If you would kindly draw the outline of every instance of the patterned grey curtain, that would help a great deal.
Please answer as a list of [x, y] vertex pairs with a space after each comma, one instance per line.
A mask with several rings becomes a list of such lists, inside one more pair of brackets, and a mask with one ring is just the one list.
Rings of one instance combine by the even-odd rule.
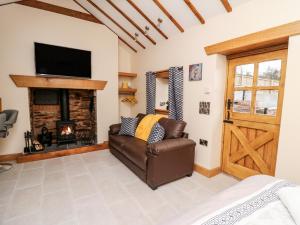
[[171, 67], [169, 70], [169, 88], [168, 92], [169, 106], [169, 118], [177, 120], [183, 120], [183, 67]]
[[150, 71], [146, 73], [146, 109], [146, 113], [149, 114], [155, 114], [155, 110], [156, 92], [156, 78], [155, 73]]

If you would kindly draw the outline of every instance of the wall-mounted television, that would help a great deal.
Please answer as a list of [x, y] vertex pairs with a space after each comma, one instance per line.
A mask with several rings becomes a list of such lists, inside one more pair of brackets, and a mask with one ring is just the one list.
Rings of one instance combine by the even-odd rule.
[[35, 66], [37, 75], [54, 76], [76, 77], [81, 78], [91, 78], [91, 51], [82, 50], [78, 49], [64, 47], [51, 45], [40, 43], [34, 43], [35, 49]]

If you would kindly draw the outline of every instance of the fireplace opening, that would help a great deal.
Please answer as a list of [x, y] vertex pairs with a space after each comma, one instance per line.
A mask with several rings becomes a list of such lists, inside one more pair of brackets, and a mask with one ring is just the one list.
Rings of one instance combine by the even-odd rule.
[[57, 121], [56, 130], [57, 128], [57, 145], [68, 144], [75, 143], [77, 142], [75, 130], [75, 122], [73, 121]]
[[93, 90], [69, 89], [49, 89], [29, 88], [30, 104], [30, 114], [32, 137], [33, 140], [37, 140], [45, 147], [43, 151], [61, 150], [75, 148], [82, 146], [93, 145], [97, 143], [97, 118], [96, 114], [97, 105], [96, 92]]
[[66, 144], [76, 143], [75, 124], [75, 122], [70, 120], [69, 99], [69, 91], [66, 89], [61, 89], [60, 92], [60, 104], [61, 120], [57, 121], [56, 125], [57, 135], [57, 145]]

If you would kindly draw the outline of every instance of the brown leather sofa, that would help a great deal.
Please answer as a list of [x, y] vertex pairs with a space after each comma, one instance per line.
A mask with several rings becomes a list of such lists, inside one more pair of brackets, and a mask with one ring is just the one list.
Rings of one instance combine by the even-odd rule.
[[[166, 133], [164, 139], [161, 141], [156, 143], [150, 144], [140, 139], [129, 136], [118, 135], [120, 130], [121, 124], [115, 124], [110, 126], [109, 135], [109, 145], [111, 153], [117, 157], [121, 161], [154, 190], [159, 186], [164, 184], [186, 176], [191, 176], [193, 172], [195, 147], [196, 143], [193, 141], [187, 138], [188, 136], [184, 131], [186, 123], [182, 121], [178, 121], [165, 118], [159, 120], [160, 125], [164, 127]], [[145, 115], [143, 114], [138, 114], [139, 123]]]

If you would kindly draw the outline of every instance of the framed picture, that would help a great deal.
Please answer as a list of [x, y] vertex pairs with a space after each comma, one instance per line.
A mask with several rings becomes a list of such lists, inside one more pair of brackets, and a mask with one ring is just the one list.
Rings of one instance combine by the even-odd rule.
[[202, 80], [202, 63], [198, 63], [200, 64], [194, 64], [189, 66], [189, 81], [198, 81]]
[[208, 115], [210, 114], [210, 102], [200, 102], [199, 105], [199, 114], [203, 114]]

